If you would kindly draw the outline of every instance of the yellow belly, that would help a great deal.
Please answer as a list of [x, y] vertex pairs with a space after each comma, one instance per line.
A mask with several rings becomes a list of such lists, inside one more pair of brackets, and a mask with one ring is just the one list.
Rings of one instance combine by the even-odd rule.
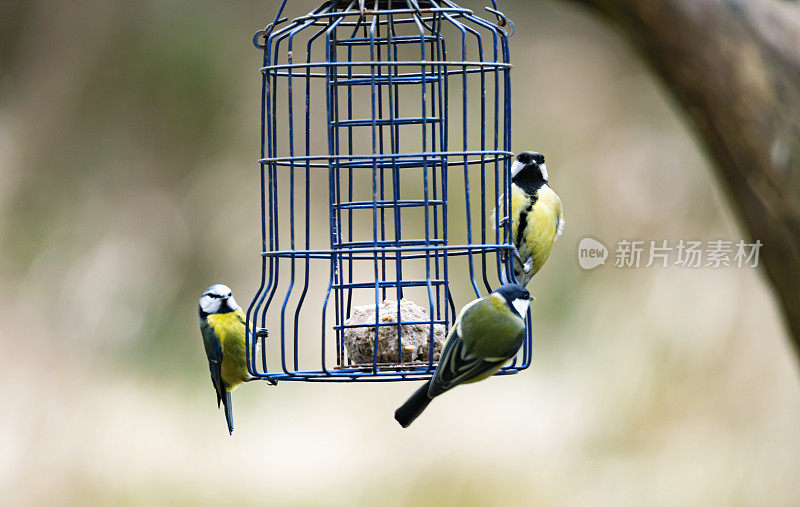
[[[537, 199], [527, 215], [524, 237], [518, 237], [518, 226], [513, 223], [514, 242], [524, 263], [529, 263], [530, 269], [524, 272], [524, 266], [515, 263], [515, 269], [519, 280], [524, 285], [542, 268], [549, 256], [557, 235], [559, 224], [563, 214], [560, 198], [547, 186], [543, 186], [537, 192]], [[529, 206], [530, 200], [525, 192], [515, 185], [512, 192], [512, 217], [519, 219], [521, 213]]]
[[221, 366], [221, 377], [230, 392], [250, 376], [246, 364], [246, 349], [244, 317], [242, 310], [238, 308], [237, 312], [209, 315], [207, 320], [220, 340], [223, 352], [223, 358]]

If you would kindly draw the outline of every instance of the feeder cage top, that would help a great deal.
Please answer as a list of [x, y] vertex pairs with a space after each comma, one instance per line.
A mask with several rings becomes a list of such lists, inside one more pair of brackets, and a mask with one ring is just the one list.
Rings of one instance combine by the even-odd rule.
[[[331, 0], [300, 18], [283, 18], [284, 0], [274, 20], [254, 36], [255, 46], [262, 51], [261, 142], [262, 281], [248, 309], [248, 367], [254, 376], [275, 380], [344, 381], [428, 379], [433, 373], [441, 340], [462, 306], [512, 278], [510, 227], [493, 227], [492, 213], [497, 210], [498, 220], [508, 216], [511, 154], [509, 32], [514, 28], [493, 2], [486, 19], [448, 0]], [[516, 358], [498, 373], [514, 373], [530, 365], [532, 350], [529, 313], [526, 343]]]

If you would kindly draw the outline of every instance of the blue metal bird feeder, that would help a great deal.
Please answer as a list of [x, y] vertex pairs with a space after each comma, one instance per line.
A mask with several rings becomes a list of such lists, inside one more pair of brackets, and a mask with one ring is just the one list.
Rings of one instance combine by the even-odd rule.
[[[329, 0], [308, 14], [290, 20], [282, 17], [287, 1], [283, 0], [273, 21], [254, 35], [254, 45], [263, 51], [260, 164], [262, 260], [261, 283], [247, 311], [248, 339], [248, 368], [253, 375], [270, 380], [335, 381], [382, 381], [428, 379], [436, 368], [435, 341], [451, 326], [461, 306], [512, 278], [510, 226], [493, 228], [492, 211], [508, 218], [511, 162], [509, 37], [514, 28], [492, 1], [490, 22], [449, 0]], [[527, 338], [520, 354], [498, 374], [514, 373], [531, 365], [532, 347], [529, 312]], [[358, 330], [371, 336], [369, 357], [357, 357], [348, 341]], [[425, 359], [406, 353], [415, 347], [403, 341], [413, 332], [425, 336]], [[413, 301], [423, 313], [404, 321], [400, 301]], [[392, 340], [389, 356], [379, 349], [380, 336]], [[392, 312], [380, 307], [395, 301]], [[358, 312], [368, 321], [353, 321]]]

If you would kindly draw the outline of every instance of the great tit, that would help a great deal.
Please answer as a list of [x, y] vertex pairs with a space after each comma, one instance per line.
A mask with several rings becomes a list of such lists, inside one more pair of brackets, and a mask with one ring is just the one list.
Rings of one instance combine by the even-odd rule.
[[475, 300], [464, 306], [450, 330], [448, 339], [433, 377], [415, 392], [395, 413], [395, 418], [404, 428], [409, 426], [425, 409], [435, 397], [461, 384], [476, 382], [487, 378], [495, 373], [518, 352], [524, 340], [525, 334], [524, 315], [528, 312], [529, 302], [533, 299], [525, 288], [517, 284], [506, 284], [485, 297]]
[[231, 289], [224, 284], [215, 284], [208, 288], [199, 299], [199, 310], [200, 326], [210, 370], [212, 383], [216, 392], [218, 408], [221, 402], [224, 407], [229, 434], [233, 432], [233, 418], [230, 394], [239, 384], [256, 379], [248, 373], [246, 361], [245, 315], [233, 297]]
[[[511, 168], [511, 238], [515, 248], [513, 266], [517, 282], [526, 287], [532, 277], [540, 270], [548, 258], [555, 242], [562, 233], [565, 225], [563, 206], [559, 196], [549, 187], [544, 155], [536, 152], [522, 152], [516, 158]], [[493, 218], [492, 223], [496, 226], [497, 222]], [[501, 215], [496, 211], [495, 216]]]

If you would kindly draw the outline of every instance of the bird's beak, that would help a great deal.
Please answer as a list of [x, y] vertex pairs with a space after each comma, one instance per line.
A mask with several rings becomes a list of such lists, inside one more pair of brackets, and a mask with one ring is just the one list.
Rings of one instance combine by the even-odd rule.
[[535, 299], [536, 298], [532, 295], [530, 295], [528, 299], [530, 300], [528, 301], [534, 301]]

